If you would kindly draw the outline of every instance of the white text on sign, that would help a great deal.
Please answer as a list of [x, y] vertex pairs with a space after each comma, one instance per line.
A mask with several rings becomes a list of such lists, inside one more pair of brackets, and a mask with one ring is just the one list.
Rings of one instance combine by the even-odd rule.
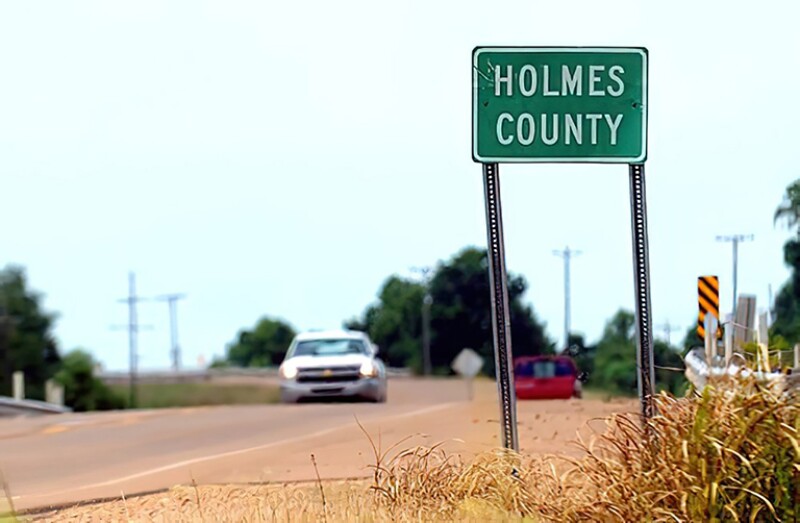
[[[620, 97], [625, 93], [624, 68], [619, 65], [606, 66], [602, 65], [574, 66], [563, 65], [554, 71], [547, 65], [538, 66], [526, 63], [516, 71], [512, 65], [494, 67], [494, 97], [512, 97], [518, 94], [526, 98], [539, 97]], [[506, 146], [516, 143], [525, 147], [538, 142], [548, 146], [560, 144], [571, 145], [598, 144], [601, 136], [607, 140], [607, 145], [616, 146], [618, 142], [618, 131], [623, 119], [623, 114], [595, 113], [576, 113], [570, 114], [521, 112], [516, 114], [504, 112], [498, 116], [496, 124], [496, 136], [499, 144]]]

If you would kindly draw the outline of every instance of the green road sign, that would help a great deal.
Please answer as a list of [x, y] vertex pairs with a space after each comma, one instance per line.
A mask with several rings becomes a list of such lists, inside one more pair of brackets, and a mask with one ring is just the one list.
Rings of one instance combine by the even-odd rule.
[[642, 48], [543, 48], [479, 47], [473, 51], [473, 159], [481, 163], [517, 162], [643, 163], [647, 154], [647, 50]]

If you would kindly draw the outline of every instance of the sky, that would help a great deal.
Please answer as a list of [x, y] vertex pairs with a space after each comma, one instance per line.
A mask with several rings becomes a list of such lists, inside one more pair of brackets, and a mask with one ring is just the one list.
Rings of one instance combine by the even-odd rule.
[[[732, 244], [714, 241], [717, 235], [754, 234], [739, 250], [739, 293], [754, 294], [762, 308], [788, 277], [781, 251], [789, 232], [771, 219], [787, 185], [800, 176], [797, 158], [800, 69], [799, 7], [795, 2], [509, 1], [161, 1], [113, 2], [101, 0], [0, 3], [0, 265], [22, 265], [45, 308], [58, 314], [55, 333], [62, 351], [85, 347], [109, 370], [126, 370], [128, 363], [127, 312], [128, 273], [134, 270], [142, 297], [185, 292], [178, 306], [178, 326], [184, 366], [194, 367], [224, 353], [226, 344], [264, 315], [282, 317], [298, 329], [336, 328], [371, 304], [387, 275], [413, 276], [410, 267], [434, 265], [466, 247], [487, 245], [481, 167], [471, 159], [472, 48], [479, 45], [560, 46], [644, 46], [650, 51], [647, 185], [653, 322], [673, 325], [672, 342], [678, 342], [697, 317], [697, 276], [718, 274], [723, 312], [732, 306]], [[615, 311], [634, 307], [627, 166], [527, 164], [500, 166], [508, 270], [525, 276], [530, 286], [525, 297], [554, 339], [563, 338], [563, 261], [552, 253], [567, 246], [583, 251], [572, 263], [572, 329], [595, 341]], [[140, 368], [161, 370], [169, 366], [169, 314], [164, 302], [140, 303]]]

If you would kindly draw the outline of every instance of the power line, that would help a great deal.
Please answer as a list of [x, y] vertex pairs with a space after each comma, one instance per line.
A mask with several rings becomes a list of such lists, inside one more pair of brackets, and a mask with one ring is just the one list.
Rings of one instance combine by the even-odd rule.
[[717, 236], [716, 239], [719, 242], [728, 242], [732, 243], [733, 251], [733, 293], [732, 316], [735, 321], [738, 296], [737, 290], [738, 280], [738, 246], [740, 242], [754, 240], [754, 235], [735, 234], [737, 235]]
[[563, 251], [554, 250], [553, 254], [564, 259], [564, 305], [565, 309], [564, 314], [564, 350], [569, 349], [569, 339], [571, 328], [571, 313], [570, 264], [572, 257], [580, 255], [582, 251], [576, 250], [572, 250], [567, 246]]
[[169, 294], [156, 297], [155, 300], [168, 302], [169, 307], [170, 319], [171, 349], [172, 364], [174, 372], [180, 371], [181, 361], [180, 349], [178, 341], [177, 320], [177, 301], [186, 298], [186, 294], [177, 293], [175, 294]]

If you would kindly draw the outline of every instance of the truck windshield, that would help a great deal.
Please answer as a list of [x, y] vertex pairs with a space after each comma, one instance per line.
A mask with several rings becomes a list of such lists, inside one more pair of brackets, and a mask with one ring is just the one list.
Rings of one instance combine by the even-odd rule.
[[361, 340], [353, 339], [320, 339], [318, 340], [310, 340], [298, 342], [291, 356], [320, 356], [358, 354], [366, 354], [366, 349], [365, 345]]

